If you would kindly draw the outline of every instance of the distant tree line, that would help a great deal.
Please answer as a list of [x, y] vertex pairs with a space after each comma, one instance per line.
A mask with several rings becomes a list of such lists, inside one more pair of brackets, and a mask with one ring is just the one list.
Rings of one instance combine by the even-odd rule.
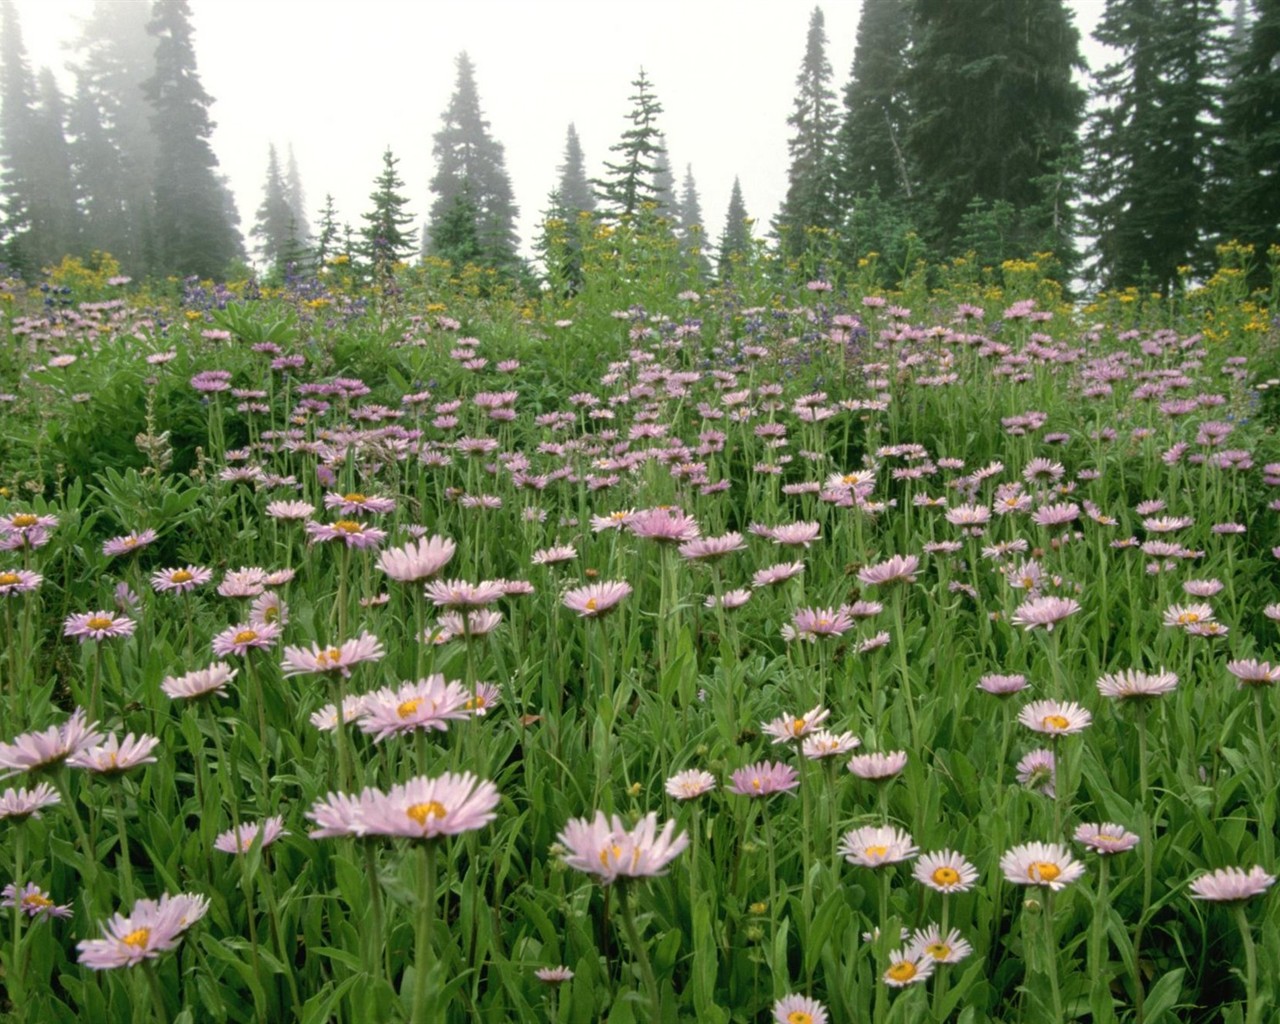
[[[1079, 83], [1081, 37], [1063, 0], [863, 0], [852, 67], [841, 99], [834, 88], [822, 10], [811, 13], [792, 114], [787, 193], [771, 229], [779, 254], [831, 274], [874, 251], [887, 267], [972, 254], [984, 265], [1051, 250], [1067, 274], [1087, 276], [1099, 286], [1167, 288], [1208, 266], [1214, 244], [1233, 237], [1262, 251], [1280, 241], [1280, 0], [1236, 0], [1232, 19], [1224, 18], [1219, 0], [1108, 0], [1095, 36], [1117, 56], [1093, 76], [1092, 95]], [[12, 0], [0, 0], [0, 260], [29, 278], [64, 256], [110, 252], [130, 276], [224, 276], [246, 256], [234, 202], [210, 145], [212, 99], [199, 83], [188, 0], [96, 4], [74, 51], [75, 92], [65, 97], [49, 69], [32, 74]], [[474, 65], [465, 52], [456, 59], [456, 86], [433, 137], [432, 201], [420, 240], [389, 147], [359, 231], [339, 222], [329, 195], [310, 226], [297, 160], [269, 146], [263, 196], [249, 235], [258, 258], [276, 274], [308, 273], [341, 256], [377, 278], [417, 255], [487, 268], [504, 280], [529, 277], [515, 226], [518, 212], [503, 152], [483, 113]], [[581, 141], [572, 123], [534, 247], [548, 274], [572, 287], [580, 270], [582, 240], [601, 225], [630, 223], [665, 232], [702, 276], [724, 275], [756, 242], [737, 180], [718, 242], [708, 241], [691, 166], [678, 181], [659, 122], [663, 109], [643, 69], [632, 83], [627, 125], [597, 180], [589, 177]]]

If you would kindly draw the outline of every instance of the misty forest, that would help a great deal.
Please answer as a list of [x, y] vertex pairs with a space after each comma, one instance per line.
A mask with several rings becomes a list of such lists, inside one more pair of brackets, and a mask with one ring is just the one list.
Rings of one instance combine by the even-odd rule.
[[668, 151], [663, 111], [708, 98], [666, 95], [642, 67], [619, 72], [621, 134], [605, 153], [587, 154], [569, 110], [547, 115], [563, 154], [531, 237], [523, 237], [505, 151], [485, 115], [483, 69], [464, 51], [431, 141], [431, 180], [406, 185], [394, 151], [334, 154], [369, 167], [367, 208], [351, 222], [283, 135], [265, 153], [260, 205], [244, 224], [218, 159], [189, 0], [95, 3], [60, 71], [32, 67], [15, 3], [0, 1], [0, 1018], [16, 1022], [807, 1024], [1262, 1024], [1280, 1019], [1280, 913], [1276, 901], [1280, 645], [1280, 0], [1104, 0], [1093, 68], [1066, 0], [862, 0], [852, 66], [839, 83], [820, 6], [798, 30], [785, 199], [754, 216], [736, 179], [725, 211], [704, 211], [692, 164]]

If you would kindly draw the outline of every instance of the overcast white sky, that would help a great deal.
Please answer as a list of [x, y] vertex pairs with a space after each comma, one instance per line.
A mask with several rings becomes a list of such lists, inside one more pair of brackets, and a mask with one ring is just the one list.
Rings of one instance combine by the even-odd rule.
[[[475, 63], [480, 97], [494, 137], [503, 144], [520, 212], [519, 232], [526, 251], [558, 173], [567, 124], [575, 122], [592, 174], [598, 174], [625, 127], [632, 81], [643, 66], [665, 111], [660, 119], [678, 181], [691, 163], [710, 237], [719, 238], [734, 176], [740, 176], [747, 208], [763, 232], [786, 193], [788, 118], [814, 0], [218, 0], [191, 0], [199, 73], [218, 125], [212, 143], [236, 196], [246, 233], [261, 199], [268, 143], [294, 147], [313, 221], [326, 193], [332, 193], [341, 218], [358, 227], [387, 145], [396, 153], [411, 211], [421, 223], [430, 204], [431, 139], [455, 85], [454, 57], [465, 49]], [[31, 65], [62, 69], [69, 56], [60, 44], [76, 37], [93, 0], [16, 0]], [[852, 63], [860, 5], [858, 0], [822, 1], [835, 84], [841, 95]], [[1104, 0], [1070, 0], [1089, 55], [1098, 51], [1087, 37], [1103, 11]]]

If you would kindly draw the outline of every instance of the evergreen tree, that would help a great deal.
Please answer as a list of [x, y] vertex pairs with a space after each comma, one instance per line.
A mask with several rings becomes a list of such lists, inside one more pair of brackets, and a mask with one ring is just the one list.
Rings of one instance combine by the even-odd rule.
[[[457, 79], [454, 93], [442, 116], [442, 126], [433, 137], [433, 153], [438, 164], [430, 186], [436, 197], [431, 208], [427, 250], [434, 255], [445, 256], [444, 249], [458, 254], [468, 248], [460, 239], [473, 236], [479, 248], [473, 261], [504, 272], [514, 272], [518, 264], [518, 241], [515, 228], [517, 209], [505, 165], [504, 148], [489, 134], [489, 123], [483, 116], [472, 63], [465, 51], [456, 59]], [[470, 214], [474, 219], [474, 230], [460, 232], [459, 217]]]
[[285, 184], [285, 194], [294, 223], [293, 237], [304, 246], [311, 241], [311, 233], [306, 210], [306, 196], [292, 142], [288, 149], [288, 157]]
[[1215, 122], [1218, 108], [1217, 81], [1221, 71], [1220, 24], [1216, 0], [1182, 0], [1174, 5], [1151, 0], [1109, 0], [1094, 37], [1119, 51], [1121, 57], [1098, 74], [1097, 105], [1087, 131], [1088, 177], [1087, 228], [1094, 241], [1093, 275], [1110, 288], [1141, 283], [1166, 290], [1177, 278], [1179, 265], [1205, 266], [1210, 214], [1207, 192], [1213, 168], [1221, 163]]
[[483, 265], [485, 254], [478, 235], [479, 208], [471, 196], [469, 186], [464, 182], [462, 189], [454, 196], [448, 209], [444, 211], [434, 223], [431, 235], [432, 255], [448, 260], [455, 267], [460, 268], [468, 264]]
[[1006, 202], [1019, 212], [1017, 247], [1027, 253], [1047, 246], [1061, 255], [1071, 247], [1072, 232], [1066, 199], [1072, 190], [1066, 174], [1084, 107], [1084, 92], [1073, 80], [1073, 72], [1082, 66], [1078, 33], [1063, 0], [990, 0], [962, 5], [941, 0], [916, 0], [916, 21], [910, 81], [911, 128], [906, 137], [906, 160], [919, 177], [923, 219], [939, 251], [951, 251], [962, 220], [976, 201], [985, 208]]
[[32, 158], [35, 129], [34, 86], [17, 12], [11, 0], [4, 0], [0, 7], [0, 114], [0, 161], [3, 165], [2, 187], [4, 206], [2, 239], [4, 263], [25, 276], [33, 277], [39, 268], [41, 241], [35, 221], [38, 215], [33, 209], [34, 189]]
[[331, 257], [337, 254], [340, 233], [340, 229], [336, 219], [336, 211], [332, 194], [326, 194], [325, 203], [320, 212], [320, 221], [316, 239], [314, 255], [317, 268], [323, 268]]
[[[1223, 166], [1225, 174], [1221, 225], [1223, 239], [1235, 239], [1254, 246], [1258, 258], [1272, 245], [1280, 244], [1280, 51], [1280, 0], [1254, 0], [1254, 19], [1242, 29], [1243, 37], [1233, 60], [1223, 103], [1223, 124], [1225, 143]], [[1261, 285], [1267, 276], [1264, 260], [1259, 258], [1252, 284]]]
[[366, 226], [361, 233], [363, 242], [361, 252], [371, 265], [375, 278], [382, 283], [392, 277], [396, 264], [406, 260], [415, 247], [416, 230], [406, 228], [414, 219], [405, 211], [408, 201], [401, 193], [404, 185], [396, 170], [397, 161], [389, 147], [384, 151], [382, 171], [375, 181], [375, 191], [369, 196], [374, 208], [363, 216]]
[[693, 175], [691, 164], [687, 164], [682, 186], [679, 208], [680, 217], [678, 234], [683, 251], [694, 259], [700, 274], [704, 276], [710, 273], [710, 264], [705, 254], [706, 234], [698, 191]]
[[789, 144], [790, 162], [787, 191], [774, 226], [780, 237], [784, 252], [795, 256], [804, 250], [805, 228], [831, 228], [839, 218], [835, 195], [836, 135], [839, 124], [835, 106], [835, 95], [831, 87], [832, 69], [826, 55], [825, 21], [821, 8], [815, 7], [810, 16], [805, 53], [796, 83], [798, 89], [793, 111], [787, 122], [793, 131]]
[[607, 178], [595, 182], [598, 198], [605, 204], [607, 213], [614, 217], [629, 217], [639, 213], [643, 204], [657, 202], [654, 180], [659, 154], [663, 153], [661, 134], [656, 125], [656, 119], [663, 109], [651, 90], [651, 85], [643, 68], [631, 84], [636, 90], [629, 98], [633, 106], [627, 118], [633, 126], [624, 131], [620, 141], [610, 148], [610, 152], [619, 154], [619, 163], [605, 162]]
[[558, 169], [559, 181], [556, 193], [557, 197], [556, 208], [575, 215], [582, 211], [594, 213], [596, 206], [596, 199], [585, 170], [585, 159], [574, 124], [568, 126], [565, 148], [564, 162]]
[[655, 167], [653, 181], [653, 190], [658, 213], [674, 225], [678, 225], [681, 217], [681, 213], [675, 177], [666, 148], [665, 137], [660, 134], [659, 139], [660, 148], [654, 159]]
[[159, 267], [176, 274], [218, 277], [243, 253], [229, 190], [217, 173], [218, 162], [208, 142], [214, 126], [207, 112], [213, 100], [199, 84], [188, 0], [156, 0], [148, 30], [156, 39], [155, 71], [144, 87], [153, 107], [152, 127], [160, 143], [156, 164], [154, 242]]
[[912, 197], [912, 182], [904, 152], [909, 116], [907, 88], [907, 54], [910, 41], [911, 0], [863, 0], [849, 82], [844, 95], [844, 116], [837, 138], [837, 189], [843, 209], [847, 211], [854, 196], [865, 195], [875, 189], [883, 200]]
[[296, 219], [290, 204], [285, 181], [281, 173], [277, 152], [274, 144], [269, 144], [268, 165], [263, 191], [263, 200], [257, 211], [255, 224], [251, 234], [258, 240], [257, 249], [263, 261], [273, 268], [282, 269], [285, 257], [297, 250]]
[[32, 206], [33, 226], [41, 240], [38, 254], [42, 264], [53, 264], [65, 256], [77, 252], [77, 235], [78, 221], [70, 162], [70, 153], [65, 131], [67, 116], [64, 100], [51, 69], [41, 69], [37, 87], [37, 102], [33, 114], [30, 158], [33, 178]]
[[84, 249], [110, 252], [128, 273], [141, 276], [154, 271], [154, 248], [152, 243], [153, 191], [158, 143], [151, 126], [153, 107], [144, 95], [144, 86], [155, 68], [155, 41], [148, 32], [149, 4], [98, 0], [78, 42], [77, 86], [70, 116], [72, 163], [78, 201], [83, 211], [81, 238]]
[[721, 280], [727, 280], [731, 275], [735, 258], [743, 256], [750, 251], [752, 240], [751, 227], [753, 222], [747, 215], [739, 179], [735, 177], [727, 212], [725, 226], [720, 239], [718, 257], [718, 272]]

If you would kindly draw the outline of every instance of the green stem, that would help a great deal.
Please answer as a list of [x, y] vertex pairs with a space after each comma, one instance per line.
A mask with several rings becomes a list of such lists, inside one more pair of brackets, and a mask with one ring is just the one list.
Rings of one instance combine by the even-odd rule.
[[157, 1024], [164, 1024], [171, 1019], [166, 1009], [163, 994], [152, 963], [143, 960], [142, 965], [143, 971], [152, 1000], [153, 1010]]
[[1109, 856], [1104, 854], [1099, 857], [1099, 877], [1089, 935], [1088, 967], [1095, 993], [1094, 1006], [1111, 1006], [1110, 981], [1108, 968], [1109, 962], [1106, 947], [1106, 915], [1108, 907], [1108, 882]]
[[1257, 961], [1255, 945], [1242, 902], [1236, 902], [1233, 906], [1233, 913], [1240, 932], [1245, 955], [1246, 1006], [1245, 1024], [1260, 1024], [1261, 1018], [1260, 1007], [1257, 997]]
[[411, 1024], [424, 1024], [430, 1019], [442, 1019], [442, 1015], [436, 1012], [441, 1006], [436, 1002], [428, 1010], [428, 979], [432, 969], [433, 956], [432, 943], [432, 927], [436, 901], [437, 866], [436, 862], [437, 840], [427, 840], [422, 849], [422, 889], [416, 926], [415, 975], [412, 1001]]
[[1064, 1021], [1058, 975], [1057, 948], [1054, 937], [1053, 900], [1053, 891], [1046, 887], [1044, 911], [1042, 917], [1042, 925], [1045, 939], [1046, 969], [1049, 977], [1054, 1021], [1059, 1022]]
[[122, 878], [122, 893], [124, 902], [131, 905], [134, 900], [134, 890], [125, 812], [122, 794], [123, 780], [114, 778], [110, 783], [116, 815], [119, 841], [119, 861]]
[[279, 958], [285, 969], [286, 980], [290, 991], [290, 996], [294, 1019], [300, 1022], [302, 1018], [302, 1005], [297, 984], [296, 973], [292, 968], [292, 960], [287, 948], [269, 864], [265, 857], [259, 872], [260, 887], [268, 909], [269, 919]]
[[657, 982], [645, 947], [639, 934], [632, 911], [630, 893], [622, 890], [619, 899], [621, 921], [624, 934], [634, 956], [650, 1001], [650, 1024], [661, 1024], [661, 1002]]
[[19, 1021], [26, 1020], [26, 1003], [24, 989], [25, 975], [21, 954], [23, 923], [22, 890], [25, 884], [23, 874], [25, 867], [25, 842], [26, 836], [25, 823], [19, 823], [16, 828], [14, 862], [13, 951], [13, 956], [6, 981], [9, 989], [10, 1003], [15, 1010]]

